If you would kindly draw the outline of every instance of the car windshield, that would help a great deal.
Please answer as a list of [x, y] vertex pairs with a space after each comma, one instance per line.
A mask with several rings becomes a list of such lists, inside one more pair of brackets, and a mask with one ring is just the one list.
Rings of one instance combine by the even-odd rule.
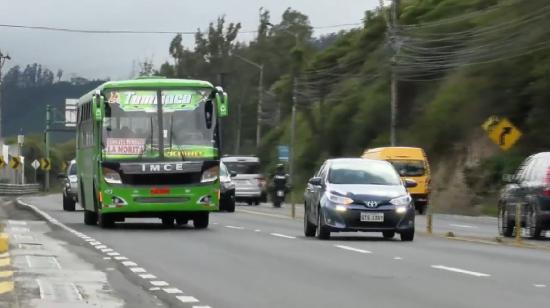
[[[207, 100], [210, 90], [206, 89], [186, 90], [157, 90], [137, 91], [129, 90], [108, 92], [106, 106], [102, 137], [103, 155], [107, 160], [130, 160], [153, 159], [159, 158], [161, 154], [159, 138], [162, 139], [163, 149], [162, 153], [165, 160], [200, 159], [217, 157], [217, 145], [215, 141], [215, 125], [213, 108]], [[162, 96], [163, 112], [162, 116], [163, 130], [160, 133], [157, 100], [158, 95]], [[212, 124], [208, 125], [207, 117]]]
[[224, 163], [229, 171], [234, 172], [237, 174], [259, 174], [260, 172], [260, 166], [259, 162], [224, 162]]
[[77, 165], [78, 164], [74, 163], [70, 165], [69, 170], [69, 175], [73, 175], [77, 174]]
[[391, 165], [384, 162], [379, 162], [375, 161], [369, 162], [351, 161], [349, 162], [339, 162], [332, 164], [332, 165], [329, 171], [328, 179], [329, 183], [336, 184], [380, 185], [400, 185], [401, 183], [399, 176]]
[[423, 161], [419, 160], [390, 160], [389, 162], [394, 166], [398, 173], [402, 176], [423, 176], [425, 173], [425, 165]]

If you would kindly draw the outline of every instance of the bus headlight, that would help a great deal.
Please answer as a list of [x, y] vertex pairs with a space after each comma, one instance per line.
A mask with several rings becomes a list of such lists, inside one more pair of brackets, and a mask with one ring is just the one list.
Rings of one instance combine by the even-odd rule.
[[210, 168], [203, 171], [201, 179], [201, 183], [212, 182], [217, 180], [219, 176], [219, 166], [212, 166], [214, 167], [210, 167]]
[[114, 170], [107, 168], [104, 167], [102, 170], [103, 170], [103, 175], [105, 182], [109, 183], [110, 184], [120, 184], [122, 183], [121, 178], [119, 173]]

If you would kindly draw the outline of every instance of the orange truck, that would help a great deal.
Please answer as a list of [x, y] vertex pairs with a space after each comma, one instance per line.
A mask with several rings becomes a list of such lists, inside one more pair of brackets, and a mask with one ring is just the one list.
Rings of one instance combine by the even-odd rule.
[[415, 202], [415, 207], [419, 214], [424, 214], [427, 209], [430, 191], [430, 182], [431, 182], [429, 165], [427, 157], [423, 149], [412, 147], [382, 147], [380, 148], [368, 149], [364, 151], [362, 158], [374, 159], [387, 161], [393, 164], [393, 165], [400, 175], [402, 179], [412, 179], [417, 182], [417, 186], [408, 190]]

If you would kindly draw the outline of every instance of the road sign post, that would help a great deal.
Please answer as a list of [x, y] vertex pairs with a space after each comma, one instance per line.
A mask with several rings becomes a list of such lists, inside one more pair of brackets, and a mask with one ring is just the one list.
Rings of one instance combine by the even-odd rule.
[[35, 159], [31, 164], [32, 168], [33, 166], [34, 172], [34, 183], [37, 183], [37, 170], [40, 166], [40, 162], [39, 161]]
[[515, 210], [515, 239], [516, 245], [520, 245], [522, 244], [522, 240], [521, 235], [522, 237], [521, 222], [521, 205], [519, 204], [517, 204]]
[[[50, 159], [50, 148], [49, 150], [50, 144], [50, 138], [49, 133], [50, 135], [51, 114], [51, 109], [50, 105], [46, 105], [46, 121], [45, 142], [45, 155], [47, 159]], [[49, 179], [50, 173], [48, 169], [45, 173], [45, 182], [44, 189], [45, 191], [49, 191], [50, 185], [50, 177]]]

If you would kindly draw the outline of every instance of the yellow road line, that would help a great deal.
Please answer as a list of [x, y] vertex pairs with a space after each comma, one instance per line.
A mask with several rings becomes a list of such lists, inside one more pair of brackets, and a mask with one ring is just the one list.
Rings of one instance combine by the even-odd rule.
[[11, 263], [11, 259], [9, 258], [2, 258], [4, 259], [0, 259], [0, 267], [9, 266]]
[[0, 253], [3, 253], [8, 251], [9, 247], [9, 239], [8, 234], [4, 233], [0, 233]]
[[5, 278], [13, 276], [13, 271], [0, 271], [0, 278]]
[[5, 282], [0, 282], [0, 294], [8, 293], [9, 292], [13, 291], [14, 287], [14, 283], [11, 281], [7, 281]]

